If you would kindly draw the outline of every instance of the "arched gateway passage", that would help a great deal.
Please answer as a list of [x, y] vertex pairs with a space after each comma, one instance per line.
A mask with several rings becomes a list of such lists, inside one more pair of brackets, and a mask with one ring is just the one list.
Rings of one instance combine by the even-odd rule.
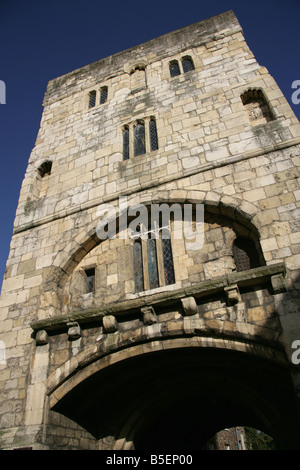
[[[205, 244], [189, 251], [183, 238], [172, 238], [176, 284], [136, 293], [134, 289], [133, 244], [116, 240], [97, 241], [94, 230], [84, 231], [76, 238], [77, 248], [69, 247], [53, 263], [64, 273], [59, 282], [60, 294], [50, 304], [62, 305], [62, 313], [30, 325], [37, 333], [49, 333], [51, 368], [46, 383], [50, 409], [62, 414], [79, 424], [98, 440], [100, 449], [200, 450], [210, 438], [220, 430], [234, 426], [250, 426], [261, 430], [273, 437], [279, 449], [300, 448], [295, 397], [278, 312], [278, 300], [274, 297], [286, 289], [284, 279], [286, 268], [283, 263], [266, 265], [260, 245], [258, 228], [254, 225], [256, 207], [227, 197], [213, 205], [211, 201], [202, 201], [195, 191], [186, 200], [205, 202]], [[82, 290], [84, 275], [94, 262], [98, 271], [93, 295]], [[254, 242], [257, 256], [254, 263], [251, 254], [235, 241], [240, 239]], [[174, 194], [162, 194], [160, 200], [176, 201]], [[106, 268], [112, 264], [112, 253], [115, 258], [114, 275]], [[54, 271], [50, 286], [56, 285], [58, 273]], [[64, 351], [64, 355], [56, 355], [58, 350]], [[235, 244], [240, 250], [233, 253]]]
[[295, 403], [290, 376], [285, 366], [276, 361], [264, 358], [260, 352], [252, 354], [238, 350], [204, 347], [188, 347], [188, 340], [185, 348], [164, 348], [163, 344], [156, 351], [130, 357], [103, 368], [99, 364], [92, 369], [99, 370], [72, 388], [53, 406], [54, 410], [70, 418], [85, 428], [101, 442], [110, 441], [113, 449], [160, 450], [200, 450], [209, 439], [218, 431], [227, 427], [248, 425], [262, 430], [272, 436], [276, 441], [278, 448], [289, 449], [297, 448], [297, 426], [294, 421], [295, 411]]

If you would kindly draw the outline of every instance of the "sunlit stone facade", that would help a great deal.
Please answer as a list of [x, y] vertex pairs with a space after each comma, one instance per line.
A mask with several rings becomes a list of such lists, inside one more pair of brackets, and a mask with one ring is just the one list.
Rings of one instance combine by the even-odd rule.
[[[198, 406], [187, 411], [190, 404], [208, 400], [211, 420], [217, 424], [210, 432], [217, 431], [219, 407], [209, 400], [217, 389], [224, 400], [236, 400], [239, 413], [234, 423], [221, 422], [226, 427], [247, 425], [260, 427], [274, 438], [282, 448], [297, 448], [299, 369], [294, 360], [293, 341], [300, 340], [299, 301], [300, 230], [299, 203], [300, 125], [284, 96], [264, 66], [257, 63], [244, 38], [243, 31], [233, 12], [227, 12], [103, 59], [50, 81], [44, 98], [41, 124], [21, 189], [1, 298], [0, 337], [3, 352], [0, 367], [1, 402], [0, 413], [1, 449], [30, 447], [34, 449], [135, 449], [151, 447], [151, 418], [159, 420], [164, 411], [181, 403], [184, 414], [199, 416]], [[128, 226], [135, 216], [129, 212], [141, 204], [150, 214], [154, 204], [176, 208], [192, 207], [194, 235], [204, 233], [192, 247], [172, 216], [169, 223], [170, 247], [165, 249], [159, 225], [148, 228], [146, 237], [130, 236]], [[115, 236], [99, 239], [99, 223], [108, 209], [116, 216]], [[211, 364], [211, 372], [223, 358], [228, 380], [206, 370], [205, 364]], [[204, 222], [197, 225], [196, 207], [204, 207]], [[154, 232], [157, 236], [154, 255], [150, 253], [149, 240]], [[193, 354], [199, 355], [200, 373], [194, 373]], [[176, 355], [177, 371], [186, 378], [179, 385], [173, 367]], [[212, 436], [207, 432], [197, 441], [201, 447]], [[203, 384], [192, 384], [203, 373]], [[170, 374], [169, 386], [163, 379]], [[125, 213], [127, 224], [120, 224]]]

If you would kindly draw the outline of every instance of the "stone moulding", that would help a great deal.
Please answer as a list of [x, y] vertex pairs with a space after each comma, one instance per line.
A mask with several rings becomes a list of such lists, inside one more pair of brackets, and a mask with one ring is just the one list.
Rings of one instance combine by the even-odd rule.
[[190, 297], [199, 298], [222, 292], [226, 294], [226, 290], [232, 286], [236, 289], [242, 287], [260, 284], [268, 282], [272, 282], [272, 278], [280, 276], [281, 280], [281, 290], [284, 285], [284, 277], [286, 273], [286, 268], [284, 263], [277, 263], [269, 266], [264, 266], [244, 271], [231, 273], [225, 276], [219, 277], [208, 281], [204, 281], [190, 286], [172, 291], [156, 293], [148, 296], [107, 305], [99, 308], [80, 311], [67, 315], [61, 315], [45, 319], [32, 322], [30, 325], [36, 337], [38, 332], [42, 330], [46, 332], [55, 331], [67, 330], [69, 323], [75, 322], [81, 325], [96, 321], [103, 322], [103, 318], [107, 316], [125, 316], [134, 312], [140, 313], [141, 309], [148, 306], [163, 305], [171, 304], [175, 302]]

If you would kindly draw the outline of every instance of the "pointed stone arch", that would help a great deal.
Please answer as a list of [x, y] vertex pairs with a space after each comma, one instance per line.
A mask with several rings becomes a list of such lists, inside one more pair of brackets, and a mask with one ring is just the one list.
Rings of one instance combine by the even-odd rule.
[[[127, 198], [127, 207], [142, 204], [149, 206], [154, 203], [158, 204], [167, 203], [172, 204], [176, 203], [185, 204], [204, 204], [208, 211], [216, 215], [227, 217], [246, 227], [249, 231], [249, 235], [254, 234], [259, 238], [259, 227], [254, 222], [257, 211], [257, 207], [251, 203], [239, 198], [227, 196], [222, 196], [213, 192], [206, 193], [202, 191], [192, 190], [164, 190], [155, 192], [153, 195], [145, 194], [138, 194]], [[54, 259], [53, 265], [61, 270], [62, 274], [70, 274], [85, 255], [91, 251], [100, 241], [97, 235], [97, 220], [92, 222], [86, 227], [82, 228], [69, 242], [64, 249], [60, 251]], [[120, 218], [120, 213], [118, 203], [120, 201], [116, 199], [109, 204], [116, 209], [112, 217]]]
[[[260, 239], [259, 228], [259, 220], [256, 220], [257, 207], [251, 203], [236, 197], [224, 196], [214, 192], [205, 192], [197, 190], [163, 190], [151, 193], [140, 193], [127, 197], [125, 211], [130, 207], [142, 204], [148, 207], [152, 204], [159, 204], [168, 203], [169, 205], [176, 204], [203, 204], [209, 213], [221, 217], [230, 219], [236, 223], [239, 227], [243, 227], [243, 231], [258, 244]], [[60, 315], [60, 310], [62, 303], [63, 288], [70, 276], [79, 264], [88, 253], [102, 242], [97, 235], [97, 227], [99, 221], [96, 216], [89, 225], [82, 228], [72, 237], [63, 249], [59, 251], [53, 261], [52, 266], [44, 270], [44, 291], [41, 296], [39, 308], [39, 318], [46, 318], [50, 316]], [[109, 207], [113, 209], [110, 220], [116, 219], [117, 229], [122, 211], [122, 205], [119, 204], [119, 199], [115, 199], [107, 203], [102, 204], [96, 211], [105, 207]]]

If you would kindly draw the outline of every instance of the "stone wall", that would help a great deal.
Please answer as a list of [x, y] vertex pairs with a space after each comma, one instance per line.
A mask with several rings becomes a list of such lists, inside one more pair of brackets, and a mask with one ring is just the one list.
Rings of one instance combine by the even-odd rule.
[[[6, 359], [0, 366], [1, 401], [0, 422], [3, 448], [33, 445], [37, 447], [57, 447], [49, 436], [59, 432], [75, 440], [65, 443], [66, 447], [94, 446], [93, 438], [82, 435], [70, 425], [60, 424], [51, 410], [49, 434], [44, 425], [48, 415], [47, 379], [92, 344], [108, 341], [107, 347], [112, 347], [103, 330], [103, 317], [109, 313], [105, 306], [114, 305], [121, 341], [128, 341], [128, 336], [141, 338], [141, 316], [120, 321], [118, 302], [126, 302], [126, 313], [138, 303], [139, 316], [143, 301], [151, 305], [151, 295], [175, 299], [191, 297], [181, 290], [194, 286], [193, 296], [206, 281], [226, 280], [235, 270], [232, 253], [232, 243], [238, 234], [252, 238], [260, 254], [261, 266], [274, 267], [274, 272], [260, 271], [255, 274], [255, 289], [251, 291], [250, 281], [236, 278], [239, 303], [233, 306], [227, 304], [223, 283], [216, 299], [209, 298], [213, 284], [205, 286], [208, 298], [196, 300], [195, 322], [204, 330], [235, 333], [271, 345], [290, 360], [292, 340], [299, 339], [300, 329], [297, 309], [298, 295], [295, 289], [299, 283], [299, 203], [300, 125], [274, 80], [263, 66], [259, 65], [246, 44], [241, 27], [232, 12], [204, 21], [107, 58], [50, 81], [45, 96], [41, 125], [22, 185], [1, 297], [1, 340], [5, 346]], [[184, 240], [172, 240], [176, 284], [137, 294], [134, 289], [131, 241], [126, 239], [107, 240], [99, 244], [96, 231], [100, 213], [107, 203], [118, 212], [120, 196], [127, 198], [128, 205], [157, 203], [204, 204], [207, 211], [204, 246], [192, 252], [188, 251]], [[133, 144], [130, 143], [131, 158], [123, 160], [123, 129], [127, 128], [132, 139], [135, 124], [143, 121], [147, 128], [150, 118], [155, 118], [159, 148], [151, 152], [148, 129], [146, 133], [146, 154], [132, 157]], [[169, 333], [173, 329], [186, 335], [187, 322], [177, 304], [172, 310], [160, 312], [159, 321]], [[95, 294], [84, 294], [83, 269], [97, 266]], [[68, 323], [82, 321], [86, 310], [86, 320], [81, 336], [74, 341], [68, 339]], [[181, 75], [170, 77], [169, 63], [178, 60]], [[194, 69], [184, 73], [181, 60], [187, 57], [193, 61]], [[285, 275], [285, 288], [274, 290], [274, 273], [281, 281]], [[97, 90], [95, 107], [89, 108], [89, 93]], [[107, 101], [99, 103], [100, 90], [107, 86]], [[34, 339], [38, 331], [44, 331], [44, 338], [38, 347]], [[152, 330], [143, 336], [150, 339]]]

